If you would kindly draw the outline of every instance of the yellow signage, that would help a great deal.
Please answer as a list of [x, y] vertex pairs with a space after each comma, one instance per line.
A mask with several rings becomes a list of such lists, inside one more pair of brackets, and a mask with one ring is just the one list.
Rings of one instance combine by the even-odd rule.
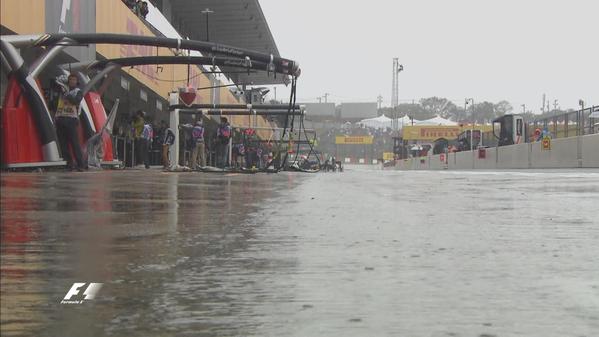
[[461, 126], [427, 126], [422, 125], [418, 126], [405, 126], [403, 129], [403, 140], [420, 140], [433, 141], [440, 138], [444, 138], [449, 140], [457, 138], [459, 134], [467, 130], [481, 130], [485, 132], [492, 130], [492, 126], [488, 125]]
[[348, 145], [353, 144], [357, 144], [368, 145], [373, 143], [373, 136], [336, 136], [336, 140], [335, 143], [338, 144], [344, 144]]
[[493, 130], [493, 129], [492, 125], [480, 125], [477, 124], [473, 125], [462, 125], [461, 128], [462, 132], [468, 130], [481, 130], [484, 132], [488, 132]]
[[548, 136], [544, 136], [542, 140], [542, 150], [551, 150], [551, 138]]
[[461, 132], [461, 128], [458, 126], [405, 126], [403, 129], [403, 140], [428, 140], [433, 141], [440, 138], [455, 139]]
[[394, 160], [394, 153], [392, 152], [384, 152], [383, 155], [383, 160], [387, 161], [390, 160]]

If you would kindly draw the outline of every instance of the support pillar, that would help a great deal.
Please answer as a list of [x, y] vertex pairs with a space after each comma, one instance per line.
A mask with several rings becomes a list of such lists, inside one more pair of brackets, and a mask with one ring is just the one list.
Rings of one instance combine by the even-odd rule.
[[[174, 141], [169, 150], [169, 160], [171, 164], [170, 169], [175, 170], [180, 167], [179, 162], [179, 109], [175, 109], [170, 111], [169, 122], [169, 127], [173, 132], [175, 136]], [[179, 96], [177, 92], [172, 92], [169, 96], [169, 102], [172, 106], [178, 104], [179, 100]]]

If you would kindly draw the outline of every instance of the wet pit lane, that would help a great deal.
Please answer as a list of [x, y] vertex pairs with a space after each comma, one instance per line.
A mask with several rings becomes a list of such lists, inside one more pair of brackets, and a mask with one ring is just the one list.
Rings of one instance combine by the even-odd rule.
[[[405, 172], [356, 169], [339, 174], [306, 174], [286, 173], [267, 175], [176, 174], [147, 171], [23, 174], [2, 174], [1, 271], [1, 336], [454, 336], [599, 336], [599, 171], [547, 171]], [[95, 298], [79, 304], [60, 304], [74, 282], [103, 283]], [[85, 286], [72, 299], [81, 299]]]

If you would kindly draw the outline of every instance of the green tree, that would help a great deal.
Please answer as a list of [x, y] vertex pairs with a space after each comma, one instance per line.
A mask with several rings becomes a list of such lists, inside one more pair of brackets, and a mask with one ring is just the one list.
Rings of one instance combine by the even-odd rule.
[[450, 117], [450, 112], [457, 109], [454, 103], [445, 98], [442, 98], [434, 96], [436, 97], [425, 98], [420, 100], [420, 104], [422, 108], [431, 118], [435, 116], [440, 116], [444, 118]]
[[503, 115], [507, 114], [512, 113], [513, 109], [513, 106], [507, 101], [506, 100], [502, 100], [494, 105], [495, 113], [495, 117], [503, 116]]
[[475, 104], [473, 109], [471, 109], [471, 115], [470, 120], [482, 124], [490, 122], [496, 117], [495, 113], [494, 104], [487, 101]]
[[388, 117], [393, 118], [397, 118], [406, 115], [418, 120], [423, 120], [432, 118], [438, 116], [451, 119], [460, 123], [467, 123], [471, 122], [482, 123], [489, 123], [495, 118], [506, 114], [513, 113], [513, 107], [507, 100], [502, 100], [495, 104], [491, 102], [486, 101], [475, 104], [474, 109], [470, 105], [466, 110], [462, 107], [456, 105], [445, 97], [434, 97], [424, 98], [415, 104], [405, 103], [401, 104], [395, 109], [387, 107], [379, 109], [379, 115], [384, 114]]
[[399, 118], [407, 115], [413, 118], [418, 119], [423, 119], [422, 117], [428, 115], [424, 110], [420, 104], [411, 104], [405, 103], [404, 104], [400, 104], [397, 108], [393, 108], [387, 107], [379, 109], [379, 115], [383, 114], [390, 118]]

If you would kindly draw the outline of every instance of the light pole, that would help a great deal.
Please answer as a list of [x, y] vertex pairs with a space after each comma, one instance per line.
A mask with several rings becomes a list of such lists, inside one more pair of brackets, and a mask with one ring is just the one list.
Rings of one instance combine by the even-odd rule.
[[[466, 98], [465, 101], [464, 110], [466, 117], [467, 115], [467, 107], [469, 103], [471, 103], [473, 107], [472, 119], [473, 117], [474, 119], [474, 102], [473, 98]], [[459, 120], [458, 121], [459, 123]]]
[[399, 59], [397, 58], [393, 58], [393, 78], [392, 85], [391, 106], [392, 108], [396, 107], [399, 103], [398, 96], [399, 96], [398, 91], [398, 76], [400, 72], [404, 70], [403, 64], [399, 64]]
[[[474, 102], [473, 98], [466, 98], [465, 101], [465, 106], [464, 110], [466, 115], [467, 107], [468, 103], [470, 102], [472, 105], [473, 109], [472, 118], [474, 118]], [[471, 127], [470, 132], [471, 130], [470, 139], [470, 149], [472, 152], [473, 148], [473, 125], [474, 123], [472, 119], [471, 122]]]
[[397, 74], [397, 84], [396, 91], [397, 89], [396, 100], [397, 100], [396, 104], [398, 107], [399, 103], [399, 73], [403, 71], [404, 69], [403, 63], [398, 65]]
[[581, 109], [579, 113], [576, 114], [577, 118], [577, 135], [579, 135], [583, 133], [584, 131], [584, 124], [581, 129], [581, 120], [583, 124], [584, 123], [584, 107], [585, 103], [583, 99], [579, 99], [579, 105]]
[[[403, 64], [400, 64], [398, 70], [398, 82], [399, 84], [399, 72], [401, 72], [405, 69], [404, 68]], [[399, 85], [398, 83], [397, 86], [397, 106], [399, 106]], [[399, 118], [399, 113], [400, 115], [399, 109], [395, 114], [395, 119]], [[413, 122], [412, 120], [412, 124], [413, 126]]]
[[206, 41], [209, 42], [209, 15], [214, 13], [214, 11], [213, 11], [208, 8], [207, 8], [200, 12], [203, 14], [205, 14], [206, 18]]
[[399, 58], [393, 58], [393, 80], [392, 85], [391, 106], [392, 110], [393, 108], [393, 113], [392, 117], [394, 121], [392, 123], [392, 127], [394, 131], [398, 131], [399, 127], [399, 123], [395, 121], [398, 117], [397, 108], [399, 104], [399, 73], [404, 70], [404, 66], [401, 64], [399, 64]]

